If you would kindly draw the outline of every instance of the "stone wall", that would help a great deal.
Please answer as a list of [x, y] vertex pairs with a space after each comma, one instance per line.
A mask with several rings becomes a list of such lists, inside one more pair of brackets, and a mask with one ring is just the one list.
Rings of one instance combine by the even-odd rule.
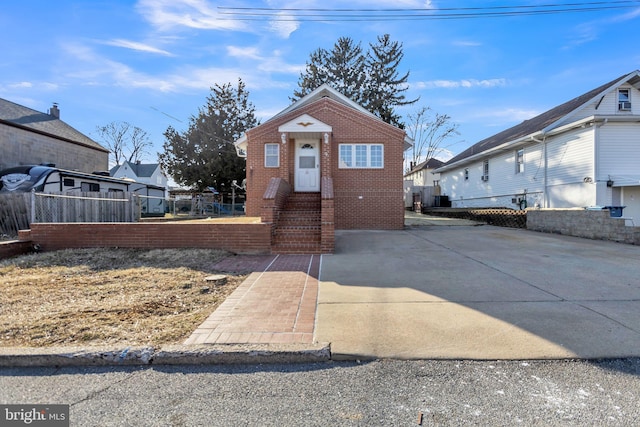
[[598, 240], [606, 240], [637, 245], [640, 245], [640, 227], [631, 226], [630, 221], [622, 217], [611, 217], [609, 210], [563, 209], [532, 209], [527, 211], [527, 229], [536, 231], [567, 235]]

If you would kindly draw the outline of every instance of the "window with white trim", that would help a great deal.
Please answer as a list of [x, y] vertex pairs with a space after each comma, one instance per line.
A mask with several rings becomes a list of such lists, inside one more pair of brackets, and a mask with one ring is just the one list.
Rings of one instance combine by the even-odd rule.
[[339, 144], [339, 168], [384, 168], [384, 148], [382, 144]]
[[630, 91], [629, 89], [619, 89], [618, 92], [618, 107], [619, 111], [629, 111], [631, 110], [631, 106]]
[[270, 168], [274, 168], [279, 167], [279, 144], [275, 143], [265, 144], [265, 167]]
[[515, 172], [516, 174], [523, 173], [524, 171], [524, 149], [517, 149], [515, 153]]
[[482, 181], [488, 181], [489, 177], [489, 160], [487, 159], [483, 161], [483, 173], [482, 178], [481, 176]]

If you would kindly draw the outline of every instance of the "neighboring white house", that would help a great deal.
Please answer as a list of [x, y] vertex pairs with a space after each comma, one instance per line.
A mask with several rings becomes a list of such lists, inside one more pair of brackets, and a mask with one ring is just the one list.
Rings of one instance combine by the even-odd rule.
[[412, 165], [411, 170], [404, 175], [405, 207], [414, 207], [414, 194], [420, 194], [420, 201], [423, 206], [433, 206], [433, 196], [440, 194], [434, 189], [438, 184], [440, 175], [432, 172], [443, 165], [445, 163], [432, 157], [416, 165]]
[[636, 70], [556, 107], [540, 115], [479, 142], [458, 155], [436, 170], [440, 175], [440, 184], [443, 195], [447, 195], [453, 207], [523, 207], [560, 208], [603, 206], [626, 206], [623, 216], [636, 218], [640, 224], [640, 71]]
[[110, 171], [110, 176], [118, 178], [127, 178], [138, 182], [167, 188], [168, 178], [163, 174], [159, 164], [143, 164], [139, 162], [133, 163], [126, 161], [121, 165], [115, 165]]

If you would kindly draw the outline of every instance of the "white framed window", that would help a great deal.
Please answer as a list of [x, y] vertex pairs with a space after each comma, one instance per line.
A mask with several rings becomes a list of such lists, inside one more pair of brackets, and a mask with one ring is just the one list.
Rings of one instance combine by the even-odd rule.
[[631, 109], [631, 105], [630, 90], [628, 89], [619, 89], [618, 92], [618, 110], [621, 111], [630, 111]]
[[519, 174], [524, 172], [524, 149], [517, 149], [515, 153], [515, 174]]
[[279, 167], [279, 150], [280, 146], [276, 143], [269, 143], [265, 145], [265, 167], [270, 168], [275, 168]]
[[489, 160], [487, 159], [483, 161], [483, 174], [481, 178], [482, 181], [488, 181], [489, 179]]
[[384, 148], [382, 144], [339, 144], [339, 168], [384, 168]]

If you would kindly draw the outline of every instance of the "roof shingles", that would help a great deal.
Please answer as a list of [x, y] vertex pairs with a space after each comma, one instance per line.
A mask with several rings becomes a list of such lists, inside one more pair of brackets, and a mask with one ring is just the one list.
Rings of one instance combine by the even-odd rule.
[[516, 141], [521, 138], [531, 135], [544, 130], [579, 108], [615, 85], [638, 74], [638, 70], [615, 79], [575, 98], [551, 109], [535, 117], [487, 138], [473, 145], [450, 160], [445, 164], [448, 166], [506, 143]]
[[61, 120], [55, 116], [37, 111], [14, 103], [10, 101], [0, 98], [0, 123], [4, 122], [5, 124], [14, 125], [27, 129], [46, 134], [52, 137], [78, 143], [87, 146], [103, 151], [108, 152], [108, 150], [99, 144]]

